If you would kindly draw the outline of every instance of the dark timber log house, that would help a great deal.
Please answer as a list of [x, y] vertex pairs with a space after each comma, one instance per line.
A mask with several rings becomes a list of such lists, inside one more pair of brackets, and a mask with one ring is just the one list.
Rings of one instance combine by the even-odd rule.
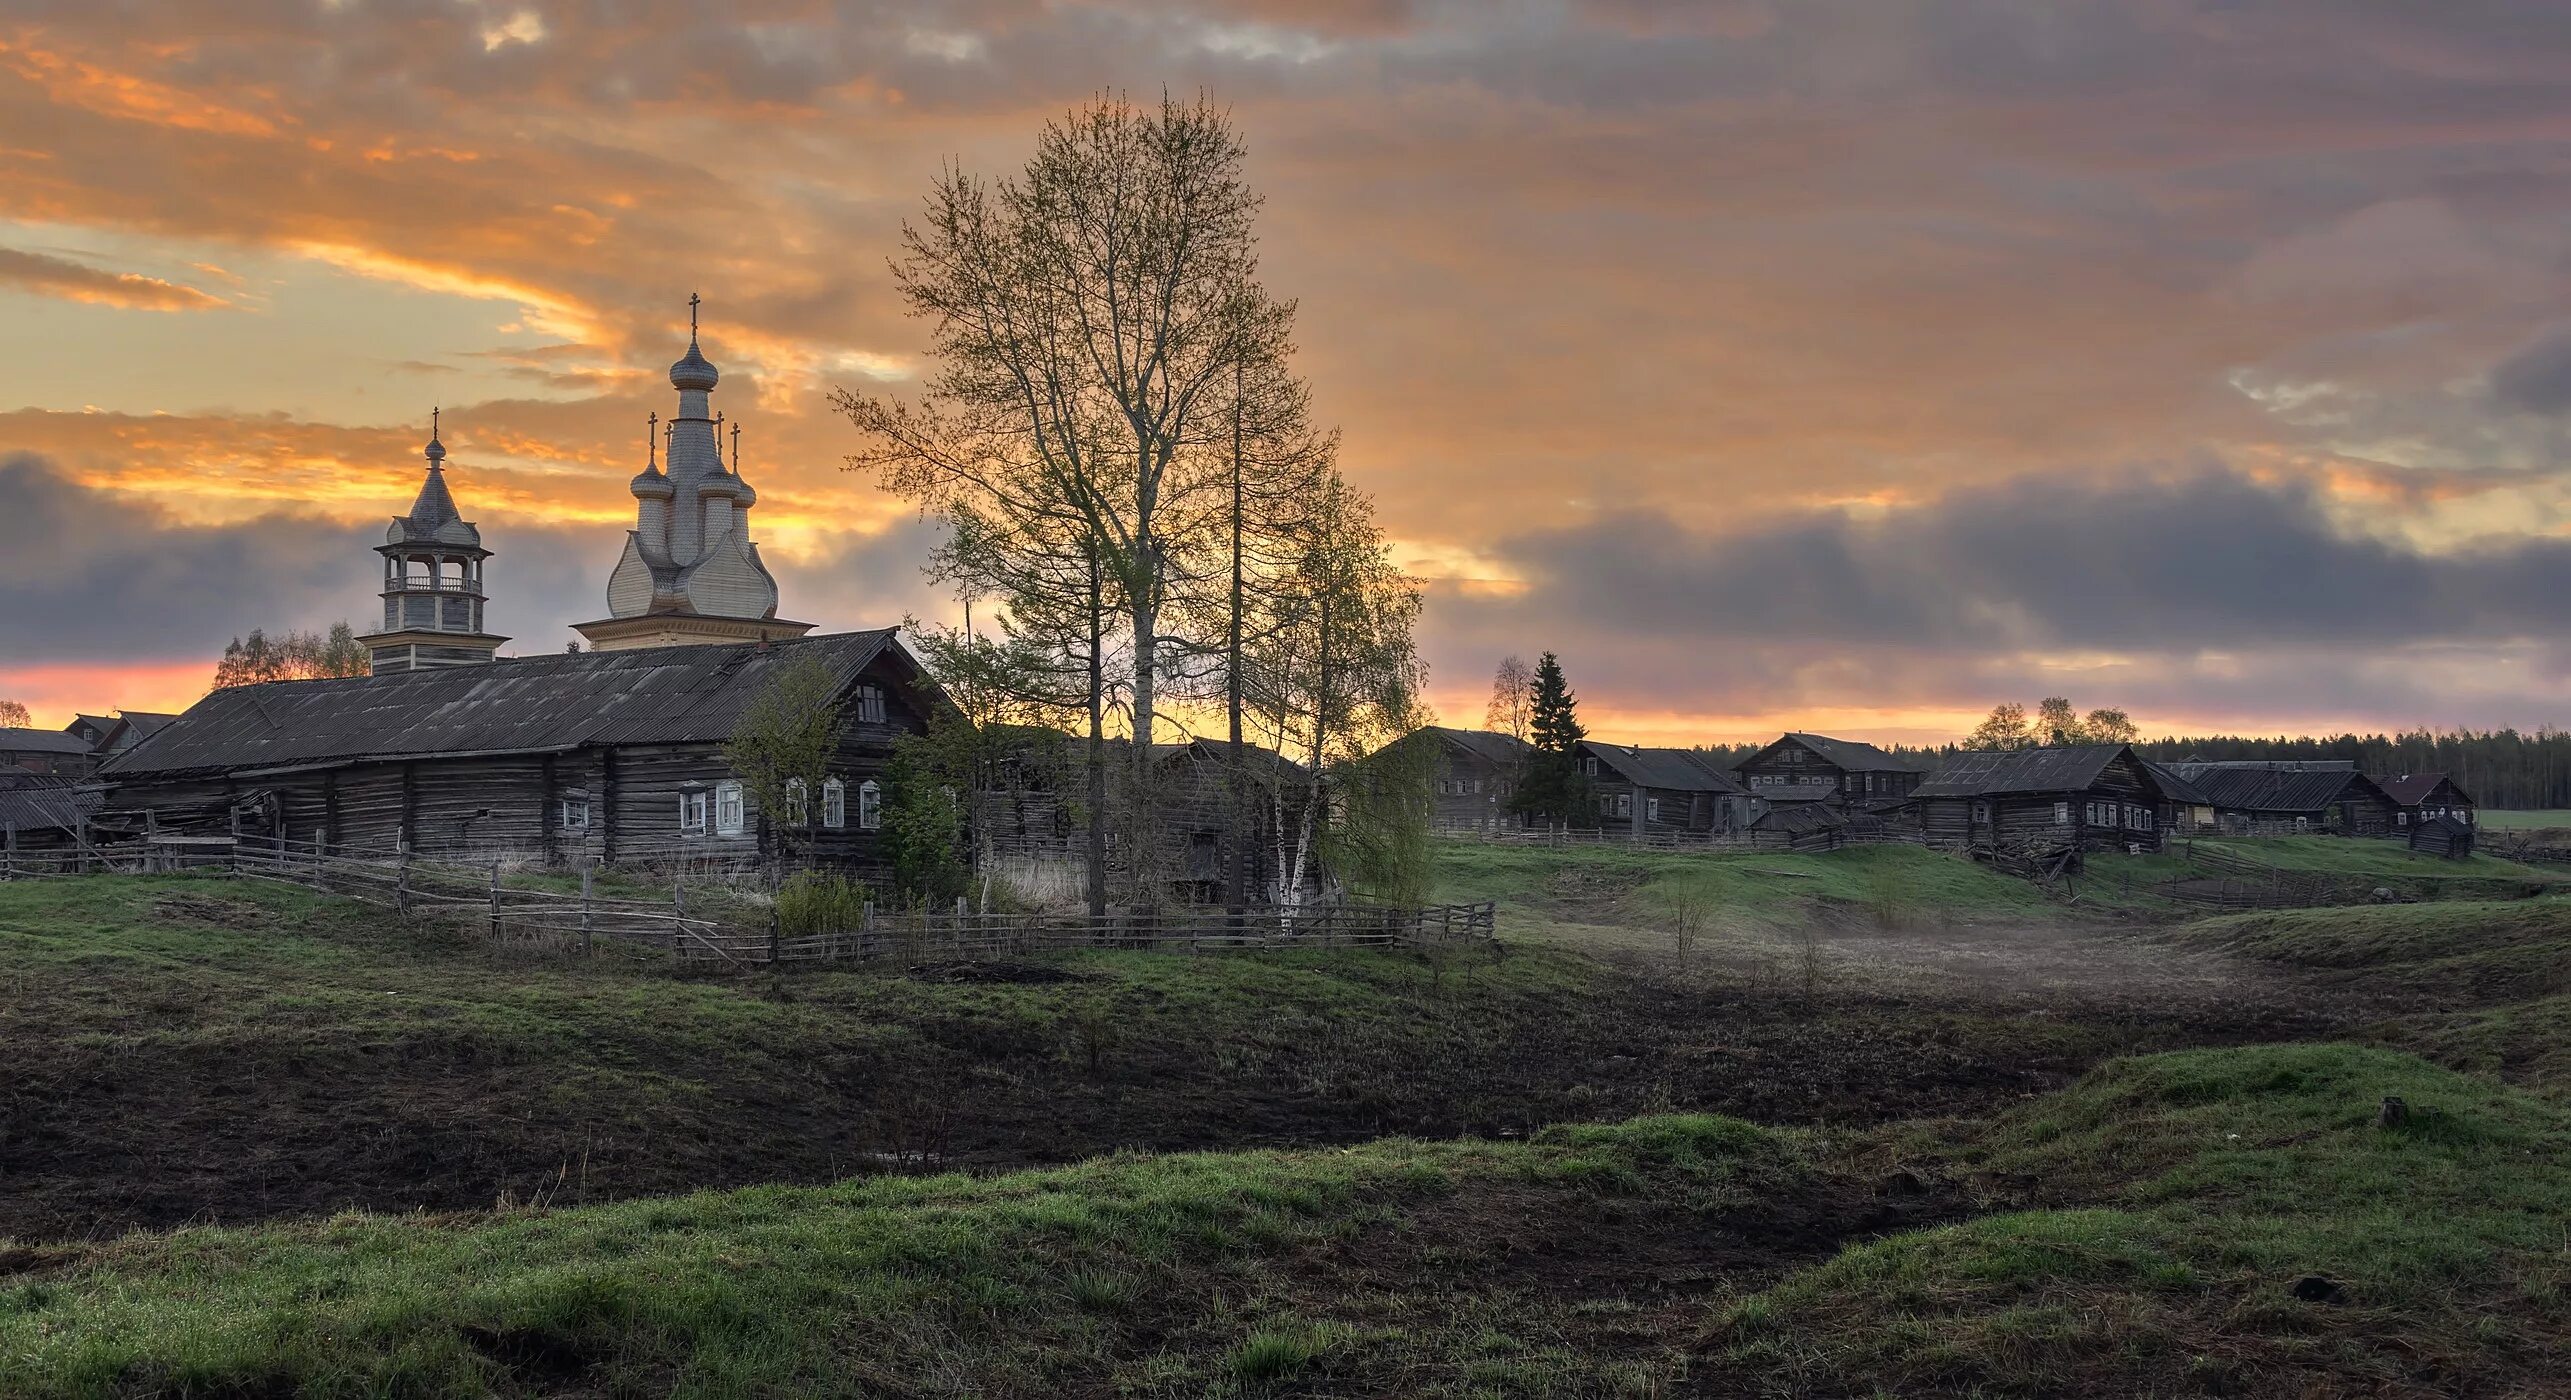
[[2243, 834], [2291, 831], [2364, 837], [2387, 837], [2394, 834], [2395, 801], [2346, 761], [2288, 762], [2230, 761], [2176, 763], [2167, 767], [2203, 794], [2212, 809], [2217, 830]]
[[2373, 780], [2395, 806], [2393, 835], [2409, 833], [2427, 821], [2443, 819], [2463, 827], [2468, 833], [2477, 826], [2475, 800], [2443, 772], [2433, 772], [2382, 777]]
[[1913, 793], [1921, 829], [1928, 845], [1948, 850], [2158, 849], [2164, 832], [2160, 814], [2170, 797], [2149, 766], [2127, 746], [2113, 744], [1955, 753]]
[[1488, 830], [1519, 825], [1521, 819], [1510, 807], [1516, 784], [1533, 746], [1507, 733], [1425, 726], [1395, 741], [1393, 746], [1433, 745], [1436, 754], [1433, 781], [1435, 826], [1447, 830]]
[[1579, 770], [1595, 794], [1597, 823], [1602, 830], [1626, 830], [1635, 834], [1728, 833], [1744, 830], [1755, 815], [1750, 795], [1711, 755], [1692, 749], [1628, 747], [1596, 740], [1582, 740], [1578, 747]]
[[1908, 798], [1924, 778], [1919, 769], [1869, 744], [1806, 733], [1788, 733], [1733, 767], [1749, 793], [1770, 803], [1820, 802], [1876, 808]]
[[220, 690], [106, 765], [98, 776], [108, 787], [101, 825], [224, 833], [349, 849], [557, 861], [582, 855], [608, 862], [754, 856], [769, 846], [772, 821], [730, 768], [722, 749], [748, 706], [793, 659], [818, 657], [837, 683], [837, 751], [796, 832], [810, 831], [815, 859], [875, 868], [884, 776], [895, 738], [918, 731], [950, 702], [888, 629], [757, 645], [689, 646], [533, 657], [348, 679], [278, 682]]

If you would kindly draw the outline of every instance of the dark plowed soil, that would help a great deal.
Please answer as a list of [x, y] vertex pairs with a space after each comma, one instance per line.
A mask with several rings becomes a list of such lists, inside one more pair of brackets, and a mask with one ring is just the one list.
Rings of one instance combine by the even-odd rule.
[[[1548, 1123], [1703, 1109], [1770, 1123], [1855, 1122], [1984, 1110], [2053, 1087], [2102, 1057], [2137, 1049], [2280, 1038], [2327, 1028], [2318, 1012], [2219, 1005], [2169, 1015], [2108, 1004], [2039, 1011], [1960, 1006], [1951, 999], [1688, 989], [1611, 981], [1580, 994], [1424, 1007], [1417, 1027], [1238, 1033], [1143, 998], [1118, 1010], [1116, 1035], [1076, 1043], [1038, 1022], [918, 1015], [895, 1037], [872, 1025], [783, 1047], [655, 1043], [648, 1027], [606, 1026], [580, 1046], [483, 1037], [431, 1024], [356, 1039], [317, 1014], [312, 1029], [209, 1049], [183, 1037], [106, 1038], [48, 1024], [45, 1005], [13, 1007], [0, 1092], [0, 1237], [27, 1242], [332, 1211], [479, 1208], [501, 1200], [569, 1202], [925, 1167], [988, 1169], [1067, 1161], [1125, 1147], [1167, 1150], [1345, 1143], [1384, 1136], [1513, 1136]], [[1054, 972], [939, 970], [942, 977], [1037, 982]]]

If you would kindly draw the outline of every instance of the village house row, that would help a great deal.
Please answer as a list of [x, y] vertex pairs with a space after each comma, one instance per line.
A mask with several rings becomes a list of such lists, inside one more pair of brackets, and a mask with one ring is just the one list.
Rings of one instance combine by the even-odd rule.
[[[1638, 747], [1584, 739], [1573, 756], [1592, 808], [1570, 826], [1644, 836], [1737, 836], [1787, 849], [1829, 849], [1855, 837], [1906, 832], [1940, 848], [1986, 850], [2034, 846], [2157, 850], [2173, 833], [2320, 834], [2391, 838], [2440, 856], [2471, 853], [2477, 822], [2473, 799], [2445, 774], [2366, 775], [2346, 761], [2151, 762], [2120, 743], [1949, 753], [1930, 771], [1863, 742], [1789, 732], [1745, 759], [1729, 764], [1701, 749]], [[1536, 753], [1507, 733], [1429, 727], [1403, 741], [1436, 745], [1438, 823], [1449, 830], [1504, 829], [1527, 824], [1511, 803], [1515, 784]]]
[[[710, 404], [721, 375], [701, 349], [692, 297], [689, 347], [668, 371], [676, 412], [650, 418], [645, 465], [628, 483], [636, 520], [605, 586], [606, 616], [576, 624], [587, 650], [505, 659], [486, 622], [491, 551], [457, 506], [434, 413], [419, 492], [380, 544], [380, 627], [366, 635], [371, 675], [219, 689], [180, 715], [83, 716], [63, 732], [0, 728], [0, 835], [16, 848], [186, 832], [335, 849], [616, 862], [684, 857], [759, 858], [782, 826], [813, 833], [810, 857], [875, 869], [893, 744], [954, 707], [891, 627], [827, 635], [779, 616], [779, 589], [752, 536], [757, 493], [741, 472], [738, 434]], [[1955, 850], [2031, 844], [2152, 848], [2174, 830], [2300, 830], [2397, 837], [2427, 850], [2469, 852], [2475, 823], [2470, 798], [2439, 774], [2369, 777], [2344, 764], [2150, 764], [2118, 745], [1957, 754], [1929, 773], [1862, 742], [1792, 732], [1732, 766], [1701, 751], [1584, 741], [1574, 759], [1592, 797], [1572, 826], [1644, 836], [1704, 835], [1807, 850], [1900, 830]], [[762, 813], [723, 755], [747, 707], [794, 658], [818, 658], [833, 680], [841, 720], [819, 790], [792, 792], [786, 814]], [[1254, 863], [1269, 857], [1260, 833], [1229, 833], [1210, 771], [1226, 759], [1220, 744], [1163, 745], [1165, 877], [1179, 896], [1208, 892], [1233, 839]], [[1431, 726], [1396, 742], [1435, 746], [1437, 820], [1450, 829], [1528, 825], [1509, 800], [1533, 752], [1509, 735]], [[977, 794], [983, 848], [1067, 855], [1073, 843], [1062, 802]], [[1262, 750], [1262, 782], [1296, 782], [1294, 764]]]

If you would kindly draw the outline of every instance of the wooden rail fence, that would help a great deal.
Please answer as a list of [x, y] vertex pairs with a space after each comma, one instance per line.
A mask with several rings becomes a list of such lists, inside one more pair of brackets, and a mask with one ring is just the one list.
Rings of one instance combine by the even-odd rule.
[[977, 912], [969, 910], [879, 910], [869, 903], [853, 927], [787, 933], [773, 904], [751, 906], [761, 927], [690, 912], [687, 886], [674, 886], [668, 900], [602, 897], [585, 869], [578, 894], [508, 884], [501, 863], [465, 865], [412, 857], [222, 839], [174, 846], [164, 842], [66, 852], [0, 852], [0, 878], [15, 879], [199, 869], [306, 888], [383, 907], [402, 915], [474, 926], [493, 943], [535, 950], [588, 954], [603, 941], [666, 952], [681, 967], [737, 969], [827, 962], [972, 960], [1087, 949], [1204, 953], [1299, 949], [1440, 948], [1490, 940], [1496, 931], [1495, 906], [1489, 902], [1415, 907], [1338, 903], [1293, 907], [1137, 909], [1105, 915]]

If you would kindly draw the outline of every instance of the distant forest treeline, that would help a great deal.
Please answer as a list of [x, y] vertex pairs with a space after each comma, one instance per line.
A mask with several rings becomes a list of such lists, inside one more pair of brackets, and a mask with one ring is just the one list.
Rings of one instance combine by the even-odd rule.
[[[2514, 809], [2571, 809], [2571, 731], [2544, 729], [2529, 733], [2513, 729], [2436, 731], [2420, 730], [2393, 734], [2287, 737], [2217, 736], [2152, 739], [2134, 745], [2145, 758], [2164, 762], [2188, 760], [2353, 760], [2361, 771], [2378, 776], [2435, 771], [2447, 773], [2483, 807]], [[1885, 745], [1887, 751], [1932, 768], [1960, 745], [1925, 747]], [[1765, 745], [1707, 746], [1727, 764], [1744, 760]]]

